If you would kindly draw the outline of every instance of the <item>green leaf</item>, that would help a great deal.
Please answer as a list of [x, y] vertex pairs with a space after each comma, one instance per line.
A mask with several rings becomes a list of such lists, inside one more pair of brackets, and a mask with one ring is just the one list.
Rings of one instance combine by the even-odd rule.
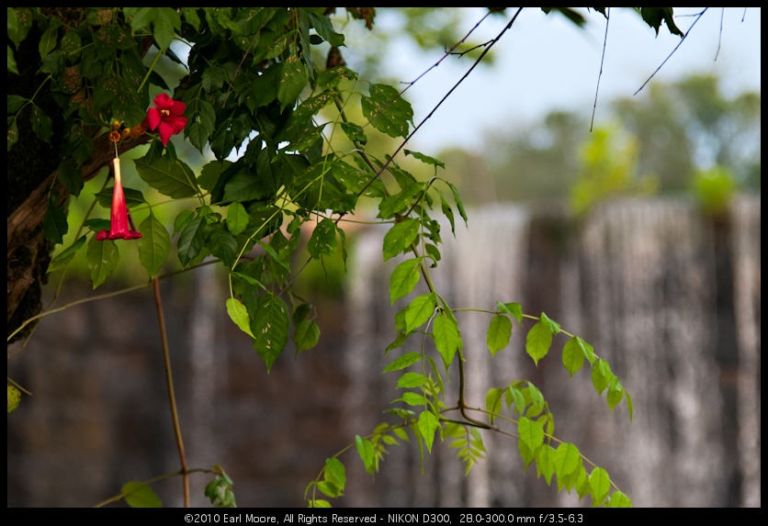
[[288, 338], [289, 319], [286, 307], [282, 299], [272, 294], [266, 294], [259, 297], [253, 309], [249, 305], [250, 324], [254, 339], [253, 347], [264, 361], [269, 372], [272, 366], [284, 349]]
[[487, 333], [486, 342], [488, 348], [492, 356], [493, 356], [508, 345], [511, 337], [512, 327], [512, 321], [505, 315], [496, 315], [490, 321]]
[[412, 184], [397, 194], [384, 197], [380, 202], [377, 217], [384, 219], [390, 218], [397, 214], [405, 211], [415, 196], [421, 193], [422, 189], [422, 184]]
[[540, 316], [540, 322], [544, 325], [550, 330], [553, 335], [555, 335], [561, 332], [561, 328], [559, 324], [553, 320], [549, 318], [546, 314], [542, 312]]
[[201, 187], [210, 192], [215, 188], [221, 174], [223, 172], [232, 165], [232, 161], [222, 160], [214, 160], [203, 166], [200, 176], [198, 179], [198, 183]]
[[155, 9], [146, 7], [142, 8], [128, 8], [124, 9], [124, 13], [129, 20], [132, 32], [138, 32], [146, 28], [148, 28], [153, 21], [156, 15]]
[[644, 8], [640, 8], [640, 13], [644, 21], [655, 30], [657, 37], [658, 35], [660, 26], [662, 21], [664, 22], [671, 33], [683, 37], [684, 34], [676, 25], [673, 18], [673, 8]]
[[522, 322], [522, 308], [520, 304], [513, 302], [505, 303], [497, 302], [497, 311], [508, 314], [515, 318], [518, 322]]
[[15, 58], [13, 51], [10, 46], [7, 46], [7, 71], [19, 75], [18, 67]]
[[597, 393], [600, 394], [608, 387], [609, 383], [613, 377], [613, 374], [610, 369], [608, 362], [599, 358], [592, 368], [592, 383]]
[[562, 360], [563, 365], [571, 377], [582, 368], [585, 356], [582, 350], [582, 346], [579, 346], [578, 337], [571, 337], [563, 347]]
[[614, 410], [616, 406], [620, 403], [625, 393], [624, 389], [621, 383], [618, 379], [614, 379], [614, 381], [608, 386], [607, 402], [611, 410]]
[[632, 399], [629, 393], [630, 392], [625, 391], [625, 399], [629, 416], [630, 420], [634, 419], [633, 418], [633, 406]]
[[570, 8], [557, 7], [559, 8], [541, 8], [543, 12], [547, 14], [552, 11], [560, 13], [577, 26], [582, 27], [586, 22], [584, 16]]
[[156, 276], [163, 266], [167, 258], [170, 246], [170, 239], [167, 231], [163, 223], [156, 219], [154, 215], [150, 214], [141, 224], [139, 229], [143, 236], [138, 242], [139, 259], [151, 277]]
[[89, 219], [84, 222], [84, 225], [90, 230], [95, 233], [97, 233], [102, 230], [110, 230], [110, 219]]
[[272, 259], [276, 263], [287, 271], [291, 271], [289, 265], [285, 258], [286, 258], [287, 254], [283, 252], [283, 255], [279, 254], [271, 245], [267, 244], [260, 240], [258, 244], [259, 244]]
[[617, 508], [632, 507], [632, 501], [627, 495], [622, 492], [617, 490], [612, 493], [608, 506], [612, 508]]
[[303, 352], [316, 346], [320, 338], [320, 329], [318, 325], [314, 320], [304, 319], [295, 325], [294, 336], [294, 340], [297, 352]]
[[371, 441], [358, 435], [355, 435], [355, 447], [367, 473], [372, 474], [376, 472], [375, 458], [374, 447]]
[[489, 412], [488, 417], [489, 424], [493, 424], [497, 415], [501, 412], [501, 401], [505, 390], [500, 388], [493, 387], [488, 390], [486, 394], [485, 405], [485, 409]]
[[392, 361], [384, 367], [383, 372], [391, 372], [400, 370], [405, 369], [418, 362], [421, 360], [421, 353], [415, 351], [406, 353]]
[[528, 412], [528, 416], [535, 416], [541, 413], [544, 409], [546, 405], [543, 395], [541, 392], [532, 382], [528, 381], [527, 384], [526, 392], [531, 405]]
[[295, 57], [291, 57], [282, 65], [280, 79], [277, 92], [277, 98], [281, 105], [281, 111], [294, 103], [308, 81], [307, 73], [303, 64]]
[[418, 221], [414, 219], [407, 219], [395, 225], [388, 231], [383, 240], [383, 255], [385, 261], [409, 249], [418, 236], [420, 226]]
[[226, 300], [226, 310], [231, 320], [244, 332], [252, 338], [255, 338], [250, 327], [250, 318], [246, 306], [236, 298], [231, 297]]
[[227, 229], [234, 235], [239, 235], [245, 230], [249, 222], [249, 216], [244, 206], [238, 202], [232, 202], [227, 208]]
[[196, 8], [180, 8], [185, 21], [191, 25], [195, 30], [195, 31], [199, 31], [201, 22], [197, 12]]
[[319, 481], [317, 485], [318, 490], [326, 496], [333, 498], [337, 498], [343, 495], [343, 490], [339, 488], [334, 484], [330, 482], [326, 481]]
[[76, 196], [80, 194], [84, 184], [81, 173], [73, 159], [68, 159], [60, 163], [58, 170], [58, 179], [66, 188], [69, 193]]
[[587, 473], [580, 459], [577, 466], [573, 472], [559, 479], [558, 484], [559, 487], [564, 486], [569, 492], [575, 488], [581, 492], [581, 496], [585, 495], [589, 490], [589, 486]]
[[136, 481], [129, 481], [122, 486], [121, 493], [124, 499], [129, 506], [135, 508], [158, 508], [162, 507], [162, 502], [156, 493], [146, 484]]
[[577, 341], [585, 357], [590, 364], [590, 365], [594, 365], [594, 364], [597, 359], [596, 355], [595, 355], [593, 346], [584, 340], [580, 337], [577, 337]]
[[524, 417], [520, 417], [518, 421], [518, 425], [517, 429], [518, 433], [518, 437], [531, 452], [535, 454], [538, 449], [543, 443], [544, 437], [543, 422], [530, 420], [529, 418]]
[[417, 393], [411, 392], [404, 392], [400, 399], [405, 403], [411, 406], [424, 406], [428, 404], [427, 399], [422, 395]]
[[306, 12], [314, 27], [320, 37], [331, 45], [336, 47], [344, 45], [344, 35], [334, 31], [331, 20], [326, 16], [322, 15], [318, 15], [308, 10]]
[[530, 329], [526, 337], [526, 353], [532, 358], [536, 364], [548, 354], [552, 341], [553, 336], [551, 330], [541, 322], [537, 322]]
[[178, 234], [192, 221], [196, 214], [191, 210], [187, 210], [183, 210], [177, 215], [175, 219], [173, 228], [174, 234]]
[[159, 157], [149, 160], [146, 156], [134, 161], [139, 175], [151, 186], [163, 194], [176, 199], [196, 195], [198, 188], [193, 172], [187, 164], [177, 159], [173, 160], [167, 157]]
[[38, 48], [41, 59], [45, 59], [56, 47], [58, 36], [58, 24], [53, 22], [54, 19], [48, 19], [51, 20], [50, 24], [40, 38]]
[[468, 218], [460, 195], [456, 186], [449, 182], [447, 183], [452, 193], [458, 210], [460, 215], [464, 221], [466, 226]]
[[420, 327], [431, 318], [435, 310], [435, 297], [433, 293], [416, 296], [406, 309], [404, 314], [405, 328], [405, 333], [408, 334]]
[[114, 241], [110, 240], [97, 241], [95, 235], [89, 242], [86, 256], [94, 289], [104, 283], [106, 279], [110, 276], [116, 267], [118, 262], [118, 250]]
[[29, 102], [32, 101], [26, 97], [11, 94], [6, 96], [7, 104], [6, 109], [8, 115], [12, 115], [17, 113], [21, 108]]
[[49, 266], [47, 272], [50, 274], [62, 269], [68, 265], [68, 264], [75, 256], [85, 243], [87, 238], [87, 235], [82, 235], [71, 245], [54, 257]]
[[367, 138], [364, 132], [362, 127], [354, 123], [342, 122], [341, 127], [343, 131], [352, 142], [357, 145], [364, 146], [367, 142]]
[[202, 152], [208, 140], [215, 128], [216, 114], [213, 105], [203, 99], [199, 99], [196, 104], [190, 106], [188, 114], [191, 114], [190, 123], [185, 132], [193, 146]]
[[325, 218], [315, 228], [311, 238], [308, 243], [308, 250], [311, 256], [317, 259], [324, 255], [330, 255], [336, 247], [336, 226], [333, 220]]
[[434, 440], [435, 433], [440, 426], [438, 418], [430, 411], [422, 411], [419, 416], [417, 423], [417, 427], [421, 436], [423, 438], [428, 451], [431, 452], [431, 450]]
[[428, 378], [424, 374], [420, 373], [410, 372], [405, 372], [398, 380], [396, 386], [398, 389], [415, 388], [420, 387], [424, 385], [428, 382]]
[[7, 383], [7, 414], [11, 414], [12, 412], [16, 410], [20, 403], [21, 399], [21, 392], [15, 387]]
[[336, 458], [328, 458], [325, 462], [323, 477], [327, 481], [332, 483], [343, 492], [343, 491], [346, 486], [346, 472], [344, 464]]
[[402, 262], [395, 267], [390, 278], [390, 283], [389, 287], [390, 299], [391, 304], [410, 293], [419, 281], [420, 274], [419, 273], [420, 258], [406, 260]]
[[40, 107], [35, 104], [32, 104], [31, 121], [33, 131], [38, 138], [45, 142], [49, 142], [52, 135], [52, 120]]
[[526, 405], [524, 394], [520, 388], [514, 386], [510, 386], [507, 388], [507, 392], [511, 398], [519, 415], [523, 415]]
[[324, 499], [310, 499], [308, 502], [308, 508], [330, 508], [333, 506], [331, 506], [330, 502]]
[[409, 123], [413, 117], [413, 111], [410, 104], [401, 97], [399, 93], [394, 87], [382, 84], [371, 84], [369, 91], [370, 97], [362, 97], [362, 113], [376, 129], [392, 137], [404, 136], [408, 135]]
[[68, 232], [68, 225], [66, 213], [51, 199], [45, 216], [44, 216], [42, 228], [46, 239], [55, 244], [63, 243], [63, 236]]
[[26, 37], [33, 23], [33, 17], [32, 10], [28, 8], [9, 8], [7, 10], [7, 33], [17, 49], [21, 43]]
[[76, 30], [73, 29], [66, 31], [61, 41], [60, 47], [61, 51], [65, 53], [68, 59], [72, 60], [79, 57], [82, 44], [80, 37]]
[[[128, 207], [130, 207], [146, 203], [145, 199], [142, 192], [125, 186], [123, 188], [125, 200]], [[106, 208], [111, 208], [114, 187], [108, 187], [94, 195], [100, 205]]]
[[179, 14], [175, 9], [169, 8], [151, 8], [154, 10], [153, 35], [160, 49], [164, 50], [169, 48], [171, 43], [175, 37], [175, 32], [181, 28], [181, 20]]
[[580, 453], [577, 447], [570, 443], [561, 443], [555, 451], [554, 460], [555, 471], [559, 480], [575, 472], [580, 464]]
[[555, 471], [554, 459], [555, 457], [555, 449], [545, 443], [538, 451], [536, 454], [537, 467], [538, 471], [545, 479], [548, 485], [551, 485], [552, 477]]
[[425, 245], [425, 249], [427, 254], [433, 261], [433, 265], [430, 267], [434, 268], [441, 259], [441, 255], [439, 249], [435, 245], [427, 243]]
[[445, 164], [441, 161], [435, 158], [416, 151], [405, 149], [404, 152], [405, 155], [411, 155], [415, 158], [424, 163], [429, 165], [438, 166], [445, 169]]
[[600, 467], [595, 467], [590, 474], [588, 478], [591, 494], [595, 503], [601, 502], [607, 495], [610, 489], [610, 477], [607, 471]]
[[445, 312], [442, 312], [435, 317], [433, 329], [433, 336], [437, 350], [440, 354], [447, 369], [452, 362], [456, 353], [462, 346], [462, 341], [459, 329], [454, 318]]
[[184, 267], [197, 256], [203, 247], [205, 241], [204, 226], [204, 220], [201, 216], [196, 216], [184, 224], [177, 242], [177, 250], [178, 258]]

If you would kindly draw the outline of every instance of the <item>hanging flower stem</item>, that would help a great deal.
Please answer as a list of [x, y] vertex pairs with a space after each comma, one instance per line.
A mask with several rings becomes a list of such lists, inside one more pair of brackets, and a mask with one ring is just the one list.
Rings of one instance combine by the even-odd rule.
[[189, 507], [190, 503], [189, 474], [180, 423], [174, 387], [166, 327], [158, 278], [154, 278], [152, 282], [158, 321], [160, 330], [163, 358], [171, 417], [180, 462], [183, 490], [183, 497], [184, 507]]

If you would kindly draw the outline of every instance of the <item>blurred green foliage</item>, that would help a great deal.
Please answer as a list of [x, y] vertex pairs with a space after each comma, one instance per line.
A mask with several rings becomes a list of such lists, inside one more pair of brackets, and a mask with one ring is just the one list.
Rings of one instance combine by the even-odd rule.
[[569, 202], [575, 212], [583, 212], [596, 202], [614, 195], [644, 195], [652, 191], [662, 194], [696, 196], [699, 191], [693, 182], [699, 172], [717, 166], [727, 169], [733, 184], [732, 190], [724, 184], [707, 183], [709, 191], [760, 190], [760, 94], [748, 92], [728, 97], [722, 92], [719, 78], [709, 75], [693, 75], [672, 83], [655, 83], [643, 97], [599, 102], [611, 109], [610, 121], [618, 124], [589, 133], [588, 106], [586, 102], [582, 111], [553, 111], [538, 121], [527, 123], [516, 129], [492, 131], [481, 151], [467, 151], [457, 148], [443, 151], [440, 156], [447, 163], [446, 178], [455, 182], [467, 201], [476, 205], [494, 201]]
[[638, 154], [637, 140], [632, 136], [625, 139], [621, 145], [617, 144], [619, 131], [617, 126], [596, 128], [582, 147], [580, 154], [581, 164], [577, 179], [570, 190], [569, 203], [574, 214], [581, 215], [587, 212], [599, 202], [616, 196], [632, 194], [646, 195], [654, 192], [658, 186], [657, 181], [653, 176], [636, 177]]
[[712, 215], [720, 215], [727, 211], [730, 202], [736, 189], [736, 183], [730, 172], [726, 169], [720, 166], [716, 166], [710, 169], [697, 172], [692, 181], [692, 191], [699, 205], [704, 213]]

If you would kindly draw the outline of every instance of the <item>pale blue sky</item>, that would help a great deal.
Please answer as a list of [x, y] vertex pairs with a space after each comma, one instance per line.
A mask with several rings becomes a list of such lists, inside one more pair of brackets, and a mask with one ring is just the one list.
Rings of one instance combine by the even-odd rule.
[[[479, 147], [487, 134], [522, 126], [555, 109], [591, 111], [600, 61], [605, 25], [603, 16], [590, 13], [585, 31], [580, 29], [558, 14], [545, 15], [538, 9], [526, 9], [496, 46], [497, 62], [492, 67], [477, 67], [413, 139], [412, 146], [426, 152], [436, 152], [448, 146]], [[760, 90], [761, 33], [760, 8], [748, 8], [743, 22], [744, 8], [725, 8], [721, 48], [715, 63], [722, 8], [710, 8], [673, 56], [651, 82], [673, 81], [693, 72], [718, 74], [723, 80], [722, 87], [729, 96], [745, 90]], [[612, 12], [596, 124], [609, 117], [608, 100], [618, 96], [631, 96], [681, 39], [662, 26], [658, 39], [634, 12], [621, 8]], [[406, 92], [418, 123], [470, 65], [469, 61], [461, 61], [450, 57]], [[435, 62], [441, 53], [423, 53], [411, 42], [398, 41], [384, 63], [385, 73], [394, 78], [410, 81]], [[478, 29], [472, 40], [480, 42], [494, 37], [514, 12], [513, 8], [507, 8], [507, 17], [489, 17]], [[464, 12], [462, 34], [474, 25], [486, 11], [482, 8], [461, 8]], [[701, 8], [677, 8], [677, 25], [685, 32], [697, 18], [678, 15], [701, 12]], [[393, 21], [386, 9], [380, 9], [377, 18], [377, 27], [383, 30]]]

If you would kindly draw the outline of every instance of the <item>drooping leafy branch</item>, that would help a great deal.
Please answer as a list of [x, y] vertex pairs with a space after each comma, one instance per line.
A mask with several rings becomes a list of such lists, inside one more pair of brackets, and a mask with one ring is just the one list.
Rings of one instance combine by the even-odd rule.
[[[73, 241], [54, 258], [50, 270], [64, 270], [84, 248], [94, 288], [106, 283], [120, 262], [120, 252], [136, 250], [154, 288], [162, 334], [164, 327], [158, 282], [172, 252], [181, 273], [208, 263], [211, 256], [226, 269], [229, 293], [223, 308], [270, 370], [291, 340], [299, 353], [314, 347], [321, 338], [313, 307], [292, 290], [294, 281], [311, 260], [320, 262], [339, 251], [346, 256], [345, 216], [359, 208], [361, 199], [376, 203], [380, 222], [393, 224], [382, 241], [383, 259], [401, 258], [390, 277], [389, 299], [392, 304], [410, 295], [421, 280], [428, 288], [394, 316], [398, 334], [385, 352], [401, 347], [414, 333], [422, 336], [420, 352], [407, 352], [389, 362], [384, 372], [400, 372], [395, 384], [403, 392], [390, 411], [400, 422], [379, 424], [369, 436], [356, 436], [354, 445], [367, 471], [376, 473], [387, 448], [413, 437], [421, 454], [432, 451], [436, 438], [449, 440], [468, 470], [485, 455], [483, 432], [517, 437], [521, 457], [548, 481], [591, 496], [596, 504], [625, 505], [630, 503], [604, 470], [586, 459], [575, 446], [554, 437], [554, 418], [540, 391], [530, 382], [518, 381], [490, 390], [483, 410], [464, 397], [466, 354], [456, 313], [471, 309], [451, 307], [436, 290], [429, 271], [441, 261], [441, 224], [433, 215], [438, 206], [454, 232], [456, 213], [466, 222], [467, 215], [455, 185], [437, 175], [443, 161], [404, 147], [513, 25], [524, 9], [518, 8], [495, 38], [475, 47], [482, 50], [472, 64], [417, 125], [410, 103], [391, 85], [367, 82], [345, 65], [339, 49], [345, 45], [345, 35], [336, 31], [330, 10], [319, 8], [224, 8], [8, 8], [8, 75], [31, 81], [36, 88], [8, 96], [8, 152], [21, 151], [28, 136], [52, 145], [58, 153], [59, 165], [48, 180], [44, 233], [50, 243], [61, 244], [68, 229], [65, 203], [50, 197], [54, 188], [76, 197], [104, 165], [114, 162], [115, 183], [108, 188], [109, 173]], [[491, 358], [508, 345], [514, 321], [535, 320], [526, 337], [526, 351], [536, 363], [547, 355], [555, 334], [570, 336], [563, 349], [563, 365], [573, 375], [588, 361], [597, 393], [606, 392], [611, 409], [625, 399], [631, 416], [631, 398], [606, 361], [596, 356], [591, 346], [546, 316], [525, 315], [517, 303], [498, 303], [486, 336]], [[348, 447], [327, 460], [321, 474], [307, 487], [308, 504], [320, 507], [343, 493], [346, 483], [345, 467], [338, 458]], [[189, 502], [187, 469], [172, 383], [167, 340], [162, 345], [181, 470], [185, 502]], [[121, 185], [117, 155], [140, 146], [144, 149], [132, 163], [148, 190], [141, 192], [129, 181]], [[205, 491], [215, 505], [233, 505], [232, 482], [221, 469]], [[198, 171], [187, 163], [170, 135], [181, 134], [208, 160]], [[661, 22], [676, 33], [671, 8], [641, 8], [642, 19], [658, 32]], [[380, 158], [366, 146], [372, 132], [403, 139], [391, 154]], [[434, 177], [422, 182], [396, 161], [400, 152], [434, 168]], [[132, 505], [155, 504], [146, 483], [135, 483], [117, 496]], [[165, 202], [195, 203], [177, 214], [172, 225], [164, 225], [152, 210]], [[301, 252], [300, 233], [305, 223], [314, 226], [307, 245], [308, 260], [296, 269], [295, 256]], [[347, 16], [374, 27], [375, 9], [347, 8]], [[32, 322], [73, 304], [31, 316], [10, 330], [9, 342]], [[458, 392], [446, 391], [445, 376], [455, 369], [459, 379]], [[584, 16], [569, 8], [553, 9], [581, 26]], [[89, 218], [91, 210], [109, 209], [112, 202], [112, 221]], [[128, 213], [147, 214], [136, 230]], [[116, 202], [120, 202], [120, 230], [116, 225]], [[454, 53], [459, 41], [430, 70]], [[145, 283], [103, 297], [147, 287]], [[512, 424], [513, 431], [502, 429], [496, 422]], [[463, 41], [484, 21], [484, 16], [464, 37]], [[595, 468], [588, 475], [582, 460]], [[43, 108], [56, 107], [55, 116]]]

